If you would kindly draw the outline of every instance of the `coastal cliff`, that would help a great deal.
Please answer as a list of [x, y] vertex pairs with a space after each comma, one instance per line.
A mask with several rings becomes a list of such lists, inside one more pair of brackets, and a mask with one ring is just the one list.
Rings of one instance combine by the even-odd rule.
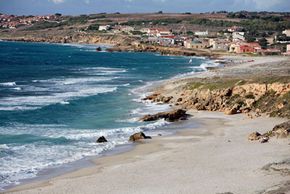
[[290, 77], [281, 77], [278, 79], [273, 81], [273, 83], [266, 82], [262, 83], [256, 80], [223, 79], [218, 79], [213, 80], [207, 79], [197, 79], [180, 86], [168, 89], [164, 88], [146, 99], [150, 99], [154, 102], [170, 103], [180, 108], [188, 110], [191, 109], [223, 112], [228, 115], [240, 113], [247, 113], [249, 117], [258, 116], [263, 113], [273, 117], [277, 116], [282, 117], [290, 118], [290, 83], [288, 82]]

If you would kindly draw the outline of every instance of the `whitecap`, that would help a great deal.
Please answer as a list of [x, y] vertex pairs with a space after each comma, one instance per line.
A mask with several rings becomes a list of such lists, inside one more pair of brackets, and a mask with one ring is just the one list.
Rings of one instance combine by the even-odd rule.
[[8, 86], [6, 87], [16, 86], [16, 82], [3, 82], [5, 83], [0, 83], [1, 86]]
[[0, 150], [3, 149], [9, 149], [9, 147], [5, 144], [0, 144]]
[[85, 88], [81, 86], [73, 87], [73, 91], [62, 92], [58, 93], [54, 93], [50, 95], [40, 96], [29, 96], [13, 97], [9, 97], [1, 98], [0, 101], [0, 110], [7, 110], [5, 111], [14, 110], [32, 110], [36, 109], [53, 104], [55, 104], [77, 98], [90, 96], [97, 95], [101, 93], [106, 93], [113, 92], [117, 90], [117, 87], [107, 86], [93, 86]]
[[19, 91], [23, 89], [20, 87], [16, 87], [11, 89], [15, 90]]

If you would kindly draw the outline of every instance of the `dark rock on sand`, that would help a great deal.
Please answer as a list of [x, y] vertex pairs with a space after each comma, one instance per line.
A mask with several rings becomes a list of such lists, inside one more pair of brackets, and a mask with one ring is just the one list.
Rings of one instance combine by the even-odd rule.
[[147, 136], [142, 132], [138, 132], [140, 133], [136, 133], [130, 136], [129, 141], [133, 141], [133, 142], [143, 139], [153, 139], [149, 136]]
[[108, 142], [106, 138], [103, 136], [102, 136], [98, 138], [96, 142], [99, 143], [103, 143]]
[[252, 133], [248, 136], [248, 140], [250, 141], [254, 141], [258, 140], [263, 136], [258, 132], [254, 132]]
[[267, 143], [269, 141], [269, 137], [267, 136], [265, 136], [261, 138], [260, 142], [263, 143]]
[[151, 121], [155, 121], [159, 119], [165, 119], [167, 121], [172, 122], [180, 120], [184, 120], [186, 119], [188, 115], [187, 115], [185, 110], [179, 109], [177, 110], [176, 110], [168, 112], [163, 112], [152, 115], [145, 115], [142, 119], [141, 117], [141, 121], [146, 121], [144, 122]]

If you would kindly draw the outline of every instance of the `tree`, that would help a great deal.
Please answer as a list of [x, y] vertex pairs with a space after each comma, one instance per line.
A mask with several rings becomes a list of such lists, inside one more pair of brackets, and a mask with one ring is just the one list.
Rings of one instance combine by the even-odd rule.
[[55, 13], [55, 16], [60, 17], [63, 15], [60, 13]]
[[268, 42], [266, 38], [262, 38], [258, 40], [259, 43], [262, 49], [266, 49], [268, 45]]

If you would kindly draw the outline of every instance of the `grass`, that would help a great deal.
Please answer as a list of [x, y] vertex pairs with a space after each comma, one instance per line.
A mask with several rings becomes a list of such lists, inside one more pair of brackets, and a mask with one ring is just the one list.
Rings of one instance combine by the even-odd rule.
[[195, 89], [209, 89], [211, 91], [221, 89], [231, 88], [238, 85], [242, 85], [246, 83], [246, 81], [245, 80], [231, 79], [218, 79], [213, 82], [206, 81], [204, 82], [193, 82], [188, 84], [188, 89], [194, 90]]

